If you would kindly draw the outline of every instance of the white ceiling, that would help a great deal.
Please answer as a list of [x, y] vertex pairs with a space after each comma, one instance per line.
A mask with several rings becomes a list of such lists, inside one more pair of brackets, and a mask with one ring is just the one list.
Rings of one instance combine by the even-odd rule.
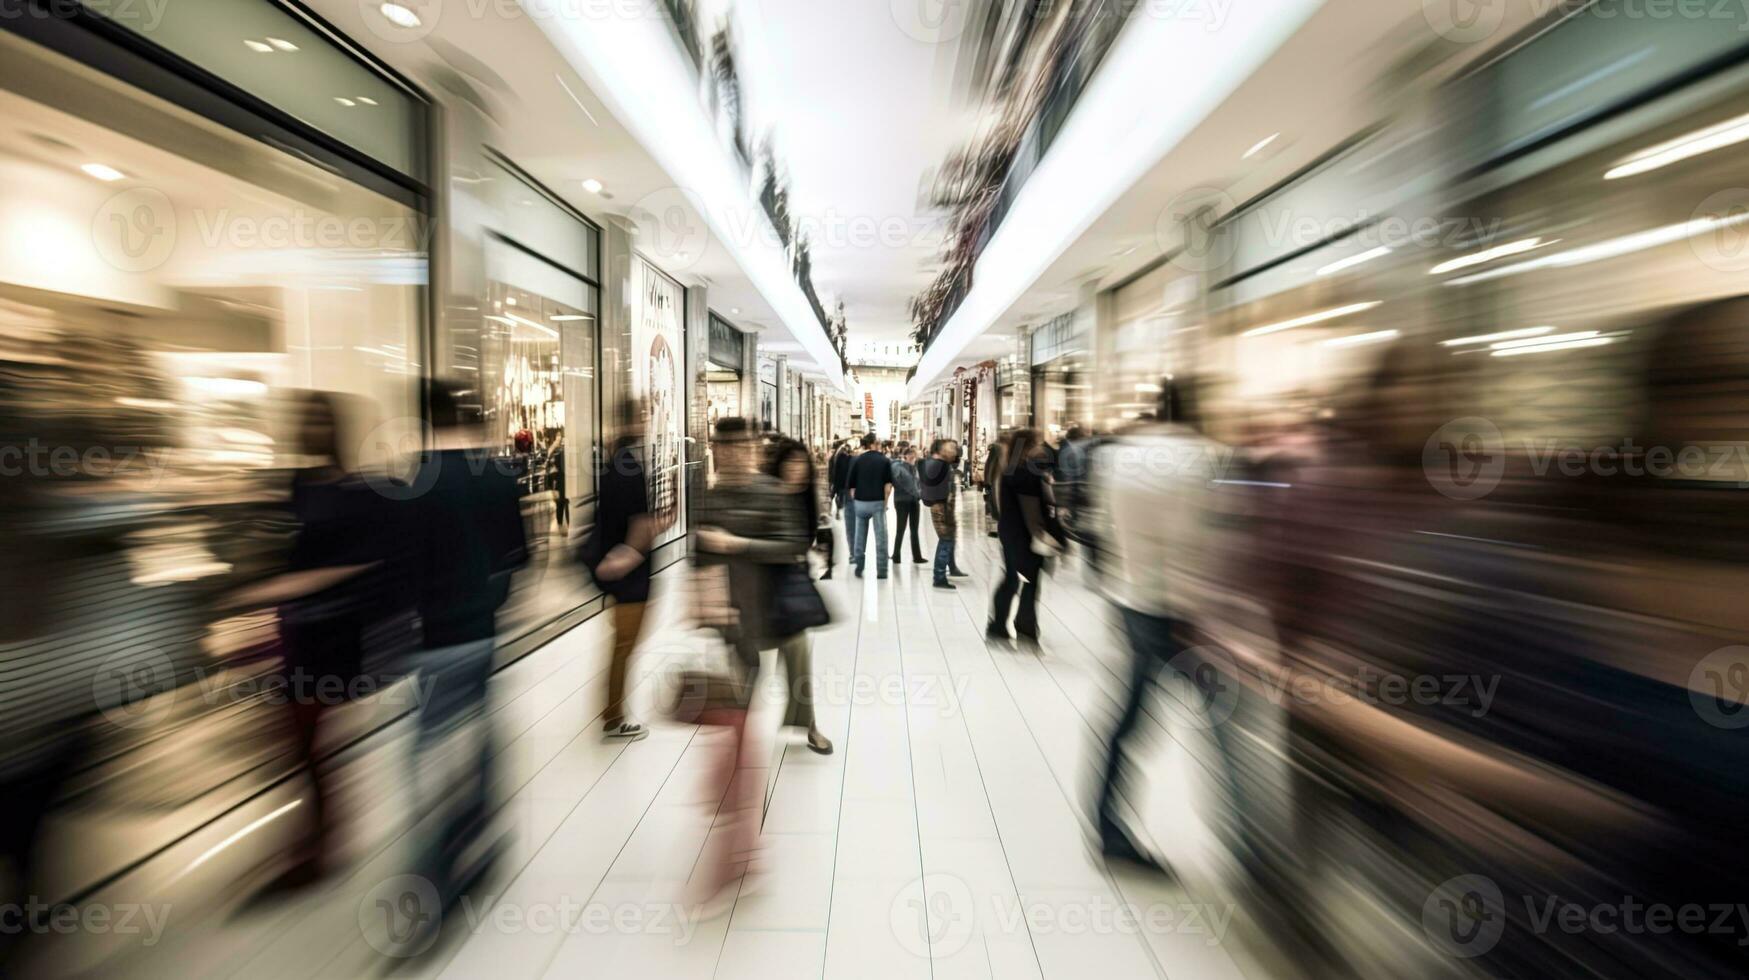
[[[811, 233], [815, 282], [823, 302], [845, 301], [852, 344], [905, 341], [911, 327], [907, 303], [939, 269], [939, 217], [922, 204], [935, 167], [974, 130], [976, 110], [956, 102], [952, 39], [937, 42], [898, 15], [904, 3], [735, 0], [732, 6], [748, 131], [756, 138], [769, 133], [791, 180], [791, 208]], [[1154, 260], [1168, 245], [1156, 239], [1159, 216], [1177, 194], [1194, 187], [1216, 187], [1240, 202], [1295, 171], [1379, 117], [1381, 75], [1394, 60], [1432, 37], [1423, 0], [1327, 0], [1311, 19], [1080, 236], [954, 363], [975, 361], [1004, 351], [1016, 328], [1073, 307], [1083, 283], [1111, 285]], [[458, 71], [489, 92], [502, 132], [500, 149], [576, 207], [602, 222], [621, 218], [642, 198], [672, 193], [672, 181], [563, 59], [530, 13], [500, 4], [429, 3], [436, 22], [422, 39], [389, 39], [376, 21], [376, 4], [345, 0], [307, 0], [315, 11], [389, 63], [433, 90], [442, 71]], [[709, 282], [713, 309], [762, 334], [762, 348], [802, 351], [723, 244], [703, 231], [703, 247], [651, 256], [683, 281]], [[1537, 3], [1505, 3], [1506, 21], [1490, 38], [1497, 41], [1527, 20]], [[1242, 161], [1244, 151], [1272, 132], [1282, 133], [1265, 151]], [[580, 186], [585, 177], [602, 181], [607, 195], [592, 195]], [[1490, 45], [1478, 42], [1464, 56], [1480, 55]]]
[[[430, 3], [423, 8], [427, 23], [412, 38], [384, 27], [375, 4], [346, 0], [307, 0], [310, 8], [348, 37], [441, 99], [448, 87], [441, 83], [447, 73], [459, 73], [488, 96], [489, 110], [500, 128], [494, 146], [558, 195], [600, 224], [615, 220], [636, 229], [639, 224], [625, 217], [634, 204], [652, 199], [683, 201], [673, 194], [673, 182], [556, 51], [533, 16], [518, 7], [499, 4]], [[642, 249], [648, 258], [685, 283], [708, 284], [711, 308], [744, 328], [762, 333], [761, 346], [798, 352], [802, 349], [725, 248], [706, 229], [705, 223], [694, 214], [690, 222], [703, 246], [685, 251]], [[604, 184], [602, 196], [585, 191], [581, 181], [592, 178]], [[797, 368], [811, 372], [817, 365], [796, 360]]]
[[770, 132], [777, 156], [791, 176], [791, 210], [809, 227], [817, 283], [844, 302], [853, 341], [910, 342], [908, 300], [934, 277], [942, 239], [939, 216], [923, 206], [933, 171], [970, 132], [967, 112], [952, 105], [950, 75], [956, 45], [931, 43], [903, 30], [888, 2], [849, 3], [814, 0], [738, 0], [734, 8], [740, 71], [750, 126], [755, 133]]
[[[1084, 284], [1107, 289], [1152, 264], [1174, 243], [1159, 240], [1161, 216], [1177, 196], [1195, 189], [1217, 188], [1229, 202], [1244, 202], [1294, 174], [1343, 141], [1379, 121], [1393, 92], [1383, 86], [1386, 71], [1398, 60], [1436, 40], [1430, 20], [1439, 5], [1421, 0], [1328, 0], [1257, 70], [1092, 224], [981, 337], [971, 342], [951, 363], [964, 366], [1005, 352], [1015, 331], [1073, 308]], [[1449, 55], [1439, 71], [1450, 74], [1530, 22], [1542, 5], [1514, 0], [1490, 8], [1500, 19], [1495, 29], [1474, 43], [1445, 45], [1441, 50]], [[1262, 151], [1244, 160], [1245, 151], [1273, 133], [1281, 134]]]

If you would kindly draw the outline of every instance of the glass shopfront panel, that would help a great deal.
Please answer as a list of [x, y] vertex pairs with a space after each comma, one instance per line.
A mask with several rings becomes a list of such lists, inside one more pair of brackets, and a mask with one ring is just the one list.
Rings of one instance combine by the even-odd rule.
[[596, 488], [594, 462], [598, 428], [597, 385], [598, 291], [579, 277], [501, 240], [487, 241], [488, 307], [481, 334], [482, 394], [494, 450], [514, 460], [523, 485], [522, 509], [530, 546], [530, 565], [516, 580], [511, 598], [500, 614], [500, 632], [514, 636], [573, 609], [599, 593], [585, 571], [573, 557], [574, 545], [591, 524]]
[[[276, 609], [233, 604], [236, 592], [284, 569], [294, 526], [287, 512], [294, 473], [328, 459], [375, 476], [404, 474], [419, 443], [428, 266], [424, 213], [17, 36], [0, 30], [0, 378], [0, 446], [48, 450], [46, 466], [0, 479], [0, 590], [8, 629], [0, 644], [8, 749], [33, 741], [32, 732], [81, 733], [79, 805], [51, 813], [42, 894], [72, 896], [189, 831], [192, 812], [219, 813], [292, 770], [283, 747], [284, 711], [265, 698], [224, 704], [177, 692], [177, 684], [252, 683], [280, 666]], [[366, 671], [386, 671], [410, 635], [387, 630], [366, 658]], [[90, 718], [107, 696], [138, 710], [125, 725]], [[306, 426], [318, 391], [334, 409], [333, 426]], [[152, 681], [143, 701], [115, 688], [143, 675]]]

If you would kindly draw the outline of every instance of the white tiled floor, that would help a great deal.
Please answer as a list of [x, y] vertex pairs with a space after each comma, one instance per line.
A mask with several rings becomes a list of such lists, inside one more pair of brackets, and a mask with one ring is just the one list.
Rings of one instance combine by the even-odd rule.
[[[405, 865], [398, 830], [384, 830], [349, 874], [312, 900], [241, 912], [144, 962], [198, 976], [347, 977], [384, 974], [448, 978], [691, 977], [970, 978], [1169, 977], [1220, 980], [1258, 972], [1230, 929], [1218, 943], [1201, 920], [1191, 929], [1182, 910], [1197, 899], [1160, 881], [1106, 871], [1085, 845], [1096, 752], [1113, 718], [1126, 664], [1102, 599], [1086, 590], [1073, 562], [1045, 582], [1042, 655], [984, 641], [996, 543], [971, 525], [962, 531], [961, 564], [974, 574], [952, 592], [933, 590], [928, 565], [898, 564], [889, 580], [854, 579], [843, 565], [825, 588], [836, 620], [813, 637], [820, 725], [838, 746], [833, 756], [816, 756], [793, 734], [776, 732], [781, 693], [760, 700], [754, 727], [771, 769], [741, 771], [765, 782], [769, 796], [755, 871], [723, 914], [700, 920], [687, 886], [719, 815], [726, 788], [711, 776], [719, 733], [662, 720], [652, 704], [669, 667], [710, 653], [710, 640], [678, 622], [683, 571], [665, 572], [633, 675], [638, 713], [655, 727], [651, 738], [631, 744], [601, 742], [597, 724], [607, 651], [601, 616], [500, 673], [492, 689], [509, 847], [496, 872], [446, 918], [441, 942], [418, 959], [396, 962], [372, 947], [360, 929], [361, 914]], [[1156, 785], [1153, 792], [1171, 811], [1164, 848], [1189, 865], [1207, 841], [1182, 793]], [[1119, 902], [1173, 916], [1178, 925], [1129, 928], [1111, 918]], [[382, 823], [393, 829], [406, 794], [393, 775], [380, 777]]]

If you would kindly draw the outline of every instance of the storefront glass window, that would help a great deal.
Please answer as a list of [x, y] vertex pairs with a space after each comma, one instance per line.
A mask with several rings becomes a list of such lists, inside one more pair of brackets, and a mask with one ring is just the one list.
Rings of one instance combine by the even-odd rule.
[[500, 616], [502, 631], [511, 636], [573, 609], [597, 593], [591, 581], [572, 555], [574, 542], [591, 523], [595, 491], [594, 452], [597, 439], [596, 379], [597, 291], [581, 279], [496, 238], [488, 242], [489, 306], [481, 336], [482, 383], [492, 385], [484, 403], [495, 450], [515, 460], [523, 486], [522, 509], [531, 548], [529, 568], [517, 578], [515, 594]]

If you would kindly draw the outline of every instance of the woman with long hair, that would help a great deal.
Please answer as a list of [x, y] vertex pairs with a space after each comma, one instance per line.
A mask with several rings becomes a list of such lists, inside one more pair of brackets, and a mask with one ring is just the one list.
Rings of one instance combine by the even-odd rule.
[[[778, 647], [788, 677], [789, 699], [784, 725], [805, 730], [809, 749], [820, 754], [830, 754], [833, 749], [831, 741], [819, 731], [815, 717], [811, 668], [811, 641], [805, 629], [783, 638]], [[786, 437], [778, 439], [770, 451], [767, 471], [789, 495], [792, 507], [799, 508], [806, 527], [821, 528], [824, 514], [818, 492], [818, 477], [812, 457], [801, 442]], [[801, 567], [806, 568], [805, 555]]]
[[1046, 509], [1049, 493], [1046, 460], [1039, 432], [1031, 428], [1013, 431], [1007, 442], [1003, 463], [998, 469], [993, 496], [996, 501], [998, 534], [1004, 561], [1003, 577], [994, 594], [992, 611], [985, 635], [995, 639], [1009, 639], [1008, 620], [1017, 592], [1020, 604], [1014, 616], [1015, 635], [1034, 646], [1038, 643], [1037, 595], [1045, 558], [1059, 547], [1052, 534]]

